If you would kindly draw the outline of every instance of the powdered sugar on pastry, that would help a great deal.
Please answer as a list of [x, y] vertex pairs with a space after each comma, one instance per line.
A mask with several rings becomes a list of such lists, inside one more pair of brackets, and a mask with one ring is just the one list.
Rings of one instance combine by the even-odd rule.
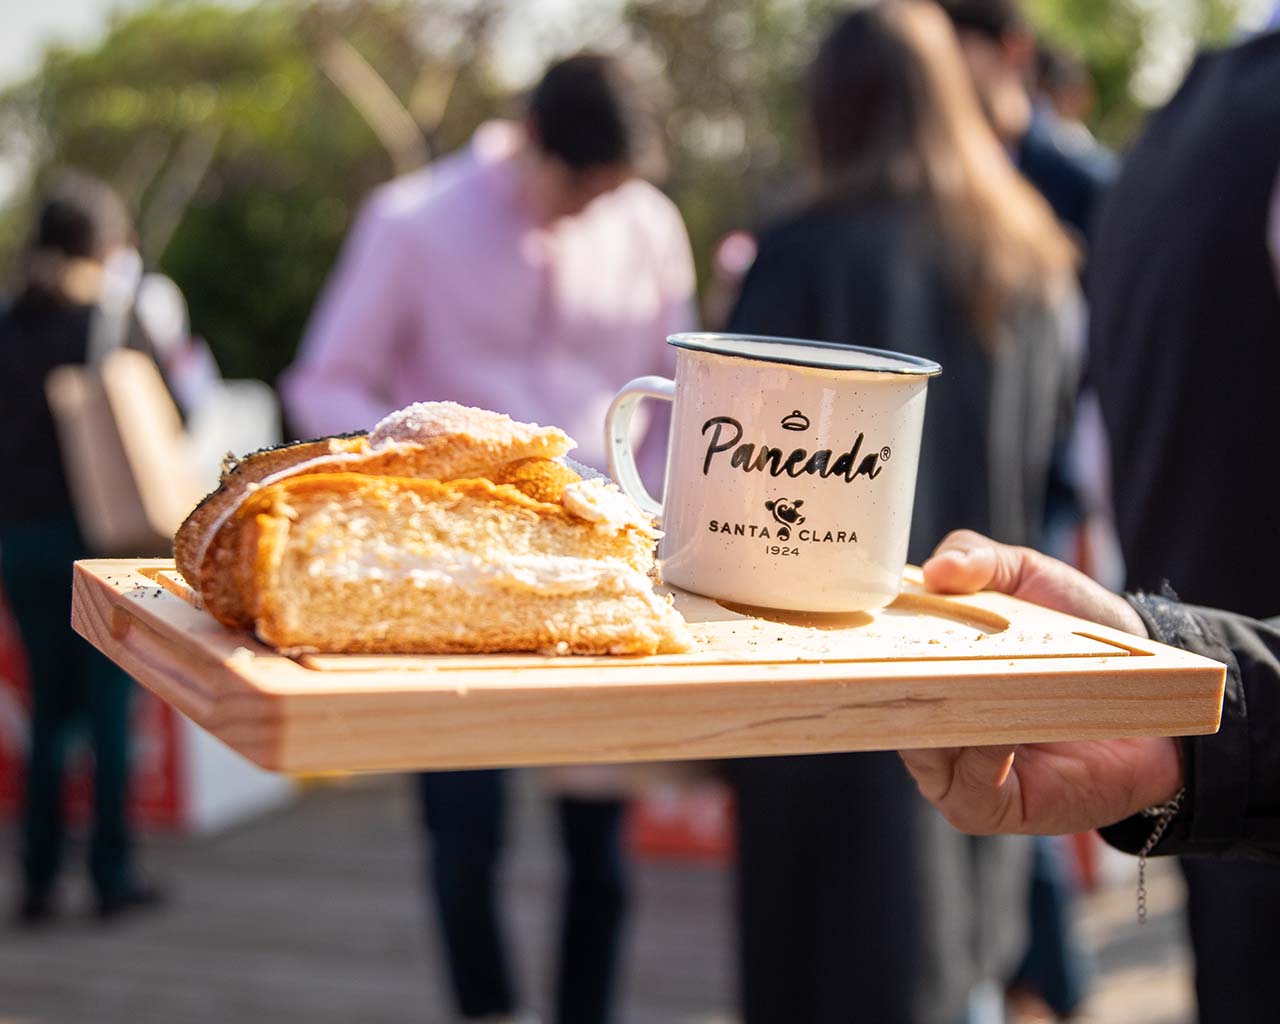
[[575, 443], [560, 429], [515, 421], [508, 415], [465, 406], [452, 402], [419, 402], [387, 415], [369, 434], [369, 445], [376, 450], [394, 443], [422, 444], [430, 439], [447, 436], [461, 438], [477, 445], [528, 446], [532, 455], [541, 447], [550, 452], [541, 457], [552, 458], [576, 447]]

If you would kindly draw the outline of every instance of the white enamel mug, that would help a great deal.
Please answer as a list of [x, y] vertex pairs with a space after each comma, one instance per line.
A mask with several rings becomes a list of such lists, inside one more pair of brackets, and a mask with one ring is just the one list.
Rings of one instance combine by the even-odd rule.
[[[676, 380], [650, 376], [629, 382], [616, 396], [605, 419], [610, 471], [621, 489], [661, 522], [659, 553], [663, 580], [680, 588], [731, 603], [808, 612], [855, 612], [885, 607], [898, 595], [906, 559], [928, 379], [942, 371], [933, 361], [880, 350], [801, 340], [711, 333], [685, 333], [667, 339], [677, 349]], [[674, 402], [662, 505], [649, 495], [639, 477], [630, 438], [631, 421], [641, 399], [662, 399]]]

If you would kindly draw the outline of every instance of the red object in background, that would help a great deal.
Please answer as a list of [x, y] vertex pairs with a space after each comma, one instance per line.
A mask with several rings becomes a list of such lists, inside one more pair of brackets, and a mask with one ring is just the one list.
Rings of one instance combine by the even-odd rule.
[[658, 787], [631, 803], [628, 822], [628, 848], [638, 859], [656, 859], [667, 858], [727, 863], [733, 855], [733, 802], [729, 787], [719, 783], [700, 783], [696, 785]]
[[1080, 887], [1085, 893], [1094, 892], [1100, 885], [1100, 845], [1102, 841], [1097, 832], [1092, 831], [1075, 834], [1069, 837], [1077, 879]]
[[[185, 819], [177, 714], [140, 687], [135, 691], [132, 712], [132, 817], [136, 823], [149, 826], [179, 827]], [[27, 660], [9, 607], [0, 589], [0, 819], [16, 819], [22, 806], [26, 756], [30, 732], [30, 687]], [[65, 794], [70, 822], [87, 821], [92, 799], [92, 759], [86, 742], [74, 743], [69, 750]]]
[[0, 589], [0, 817], [10, 816], [20, 806], [30, 717], [28, 669], [14, 621], [2, 589]]

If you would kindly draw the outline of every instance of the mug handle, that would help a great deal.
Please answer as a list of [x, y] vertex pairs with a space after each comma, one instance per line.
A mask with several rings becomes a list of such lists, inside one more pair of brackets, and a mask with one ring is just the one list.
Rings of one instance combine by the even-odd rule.
[[632, 380], [619, 391], [613, 400], [606, 415], [605, 430], [610, 474], [623, 492], [636, 502], [645, 513], [658, 520], [662, 517], [663, 505], [650, 495], [639, 474], [631, 441], [631, 424], [640, 401], [647, 398], [674, 401], [675, 381], [657, 376], [647, 376]]

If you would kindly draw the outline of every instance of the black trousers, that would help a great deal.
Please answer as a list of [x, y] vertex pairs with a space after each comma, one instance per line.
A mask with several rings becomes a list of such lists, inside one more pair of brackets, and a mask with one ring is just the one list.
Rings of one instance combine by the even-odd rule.
[[1188, 919], [1195, 961], [1195, 980], [1199, 1024], [1273, 1024], [1280, 1016], [1275, 993], [1275, 975], [1280, 966], [1280, 865], [1253, 861], [1183, 858], [1180, 863], [1188, 886]]
[[33, 703], [31, 741], [27, 766], [22, 857], [26, 893], [35, 898], [48, 897], [62, 866], [64, 842], [62, 803], [65, 755], [68, 742], [78, 730], [87, 728], [94, 755], [94, 813], [89, 854], [91, 876], [99, 898], [111, 899], [131, 885], [131, 846], [127, 818], [129, 759], [129, 708], [133, 683], [126, 674], [72, 631], [70, 624], [72, 561], [88, 554], [73, 521], [64, 519], [0, 527], [0, 562], [4, 586], [29, 660]]
[[[513, 1013], [519, 1003], [498, 912], [497, 874], [503, 838], [506, 796], [504, 771], [426, 772], [418, 777], [421, 807], [431, 846], [430, 884], [443, 936], [450, 980], [458, 1010], [466, 1019]], [[562, 798], [556, 801], [561, 838], [566, 858], [566, 874], [556, 993], [557, 1024], [606, 1024], [610, 1015], [627, 899], [627, 872], [623, 849], [624, 804], [620, 801]]]
[[1076, 892], [1061, 850], [1051, 837], [1037, 836], [1032, 839], [1032, 865], [1029, 907], [1029, 931], [1027, 951], [1013, 981], [1039, 994], [1054, 1012], [1064, 1018], [1074, 1014], [1087, 997], [1087, 959], [1076, 931], [1072, 906], [1076, 898]]
[[896, 753], [860, 753], [750, 759], [727, 762], [737, 799], [738, 868], [736, 881], [740, 999], [743, 1024], [951, 1024], [966, 1019], [971, 989], [980, 981], [1008, 977], [1025, 945], [1026, 895], [1029, 889], [1030, 847], [1023, 837], [968, 837], [955, 832], [921, 797]]

